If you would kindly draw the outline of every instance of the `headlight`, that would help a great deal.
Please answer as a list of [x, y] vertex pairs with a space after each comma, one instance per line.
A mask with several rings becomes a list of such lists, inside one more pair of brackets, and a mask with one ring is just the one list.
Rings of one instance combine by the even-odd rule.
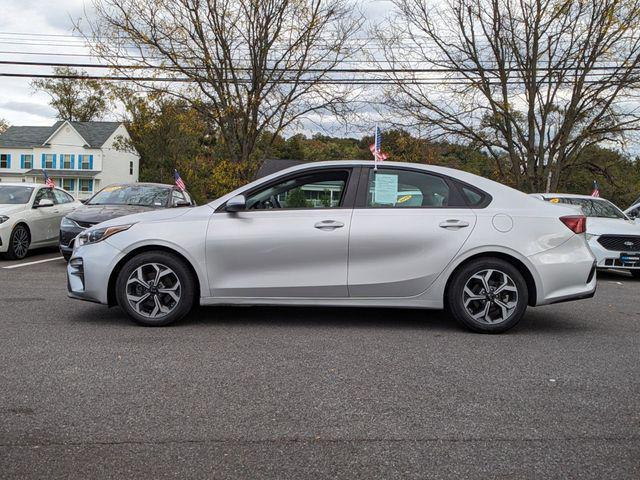
[[75, 246], [79, 247], [84, 245], [96, 243], [118, 233], [129, 229], [134, 224], [128, 224], [126, 225], [112, 226], [94, 229], [86, 230], [75, 238]]
[[9, 217], [8, 216], [0, 215], [0, 224], [1, 224], [9, 220]]
[[586, 240], [589, 241], [594, 238], [598, 236], [597, 235], [588, 233], [586, 233], [585, 236]]
[[68, 217], [63, 217], [62, 221], [61, 222], [61, 227], [78, 228], [82, 228], [76, 222], [72, 220], [67, 218]]

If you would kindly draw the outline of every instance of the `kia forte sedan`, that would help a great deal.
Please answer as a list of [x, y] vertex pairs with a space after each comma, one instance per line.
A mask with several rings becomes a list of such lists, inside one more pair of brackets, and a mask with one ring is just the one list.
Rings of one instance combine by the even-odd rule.
[[137, 323], [150, 326], [167, 325], [184, 317], [194, 305], [276, 305], [402, 307], [446, 310], [470, 330], [491, 333], [503, 332], [520, 322], [527, 307], [592, 297], [596, 289], [595, 260], [584, 238], [586, 219], [573, 208], [547, 204], [498, 183], [465, 172], [434, 166], [386, 162], [376, 169], [370, 161], [346, 161], [305, 164], [270, 175], [198, 208], [168, 209], [117, 218], [88, 229], [77, 237], [67, 272], [70, 297], [119, 307]]

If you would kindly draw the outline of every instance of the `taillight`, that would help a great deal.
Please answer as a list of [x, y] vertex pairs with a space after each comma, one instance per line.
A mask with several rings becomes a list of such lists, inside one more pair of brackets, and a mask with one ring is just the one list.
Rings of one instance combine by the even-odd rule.
[[576, 215], [574, 216], [566, 216], [560, 217], [560, 221], [561, 221], [572, 231], [577, 234], [581, 234], [586, 232], [586, 222], [587, 220], [585, 216], [581, 215]]

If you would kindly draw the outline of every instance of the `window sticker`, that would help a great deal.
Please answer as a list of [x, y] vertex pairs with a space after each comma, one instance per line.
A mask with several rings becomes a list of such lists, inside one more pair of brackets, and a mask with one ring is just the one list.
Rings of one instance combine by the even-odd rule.
[[559, 201], [559, 198], [552, 198], [548, 201], [551, 203], [559, 203], [560, 199]]
[[378, 204], [388, 204], [395, 205], [398, 197], [398, 175], [388, 174], [383, 174], [377, 173], [374, 178], [374, 202]]

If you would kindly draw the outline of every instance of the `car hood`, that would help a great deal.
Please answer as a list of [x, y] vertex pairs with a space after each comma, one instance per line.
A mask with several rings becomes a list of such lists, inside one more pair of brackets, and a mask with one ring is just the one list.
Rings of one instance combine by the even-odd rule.
[[152, 222], [168, 220], [184, 215], [188, 212], [201, 207], [182, 207], [180, 208], [152, 209], [153, 210], [123, 216], [111, 219], [106, 221], [100, 225], [101, 227], [125, 224], [143, 222]]
[[0, 204], [0, 215], [8, 215], [25, 210], [26, 206], [26, 204]]
[[124, 216], [144, 212], [156, 211], [156, 209], [151, 207], [135, 205], [82, 205], [66, 216], [71, 220], [94, 224], [100, 223], [105, 221]]
[[587, 218], [587, 233], [595, 235], [601, 235], [605, 234], [614, 235], [640, 235], [640, 226], [631, 220], [617, 219], [590, 217]]

